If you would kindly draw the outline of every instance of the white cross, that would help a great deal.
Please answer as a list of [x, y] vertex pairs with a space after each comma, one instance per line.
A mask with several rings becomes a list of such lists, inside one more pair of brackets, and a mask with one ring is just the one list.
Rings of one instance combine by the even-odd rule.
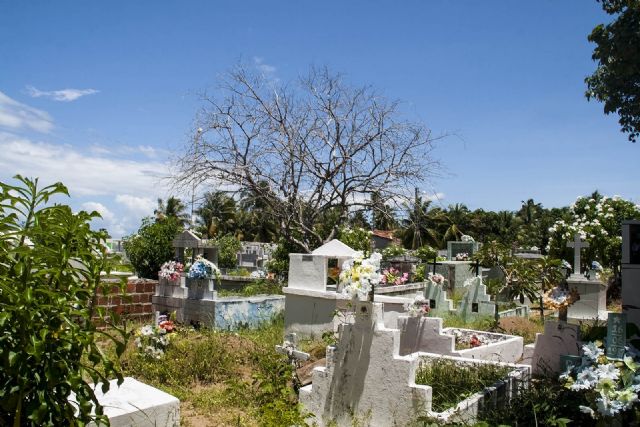
[[574, 275], [580, 275], [580, 268], [581, 262], [580, 257], [582, 248], [587, 248], [590, 246], [588, 242], [582, 242], [579, 232], [574, 235], [574, 242], [567, 242], [567, 247], [571, 247], [574, 248]]
[[276, 345], [276, 352], [280, 354], [287, 355], [291, 361], [305, 361], [309, 359], [310, 355], [297, 349], [297, 337], [295, 333], [291, 333], [286, 335], [283, 345]]

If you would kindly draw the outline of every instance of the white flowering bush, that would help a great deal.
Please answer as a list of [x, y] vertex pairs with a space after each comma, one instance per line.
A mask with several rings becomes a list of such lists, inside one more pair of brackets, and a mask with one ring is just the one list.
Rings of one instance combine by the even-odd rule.
[[595, 419], [602, 419], [608, 417], [614, 417], [638, 407], [639, 403], [638, 393], [640, 389], [640, 366], [637, 353], [633, 352], [628, 348], [622, 361], [610, 360], [604, 353], [601, 341], [595, 341], [582, 346], [582, 360], [580, 365], [571, 367], [559, 377], [568, 389], [582, 394], [590, 405], [581, 405], [580, 410]]
[[145, 325], [137, 330], [135, 334], [136, 337], [134, 342], [140, 353], [147, 357], [157, 359], [161, 359], [164, 355], [164, 353], [169, 343], [168, 331], [164, 327], [149, 325]]
[[566, 248], [567, 241], [572, 241], [576, 233], [589, 242], [590, 246], [584, 253], [587, 259], [598, 259], [604, 266], [615, 267], [621, 262], [621, 237], [620, 232], [622, 219], [640, 219], [640, 207], [629, 201], [623, 200], [618, 195], [611, 198], [603, 196], [594, 198], [578, 197], [575, 203], [570, 206], [570, 220], [558, 220], [549, 230], [550, 236], [547, 250], [553, 257], [564, 258], [572, 252]]
[[343, 287], [342, 292], [352, 298], [366, 299], [367, 294], [371, 291], [372, 287], [377, 285], [381, 282], [380, 263], [382, 257], [380, 253], [374, 252], [370, 257], [365, 258], [363, 253], [359, 251], [354, 254], [352, 259], [344, 262], [342, 268], [339, 278], [340, 283]]
[[355, 250], [363, 251], [361, 252], [365, 253], [371, 251], [371, 241], [372, 231], [359, 227], [345, 227], [340, 230], [339, 236], [339, 240], [346, 244], [348, 246]]
[[193, 264], [190, 268], [188, 274], [188, 278], [193, 279], [207, 279], [214, 278], [219, 280], [221, 274], [220, 271], [216, 265], [210, 261], [200, 256], [198, 256]]

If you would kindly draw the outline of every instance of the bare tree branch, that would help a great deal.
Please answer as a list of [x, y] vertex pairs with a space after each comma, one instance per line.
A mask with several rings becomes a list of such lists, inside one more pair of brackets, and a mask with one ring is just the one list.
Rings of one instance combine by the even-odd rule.
[[[404, 190], [418, 186], [437, 170], [438, 164], [431, 156], [434, 140], [425, 125], [401, 119], [398, 101], [390, 101], [380, 96], [370, 87], [353, 88], [343, 82], [342, 76], [330, 73], [326, 68], [312, 69], [308, 75], [292, 85], [280, 85], [242, 67], [237, 67], [222, 81], [218, 97], [206, 96], [197, 120], [201, 132], [189, 143], [184, 154], [177, 162], [176, 185], [190, 186], [207, 180], [237, 191], [242, 191], [262, 200], [280, 226], [282, 237], [308, 251], [334, 237], [339, 226], [354, 209], [368, 209], [372, 207], [372, 194], [376, 194], [378, 203], [408, 197], [410, 193]], [[332, 211], [338, 219], [337, 223], [322, 235], [316, 225]]]

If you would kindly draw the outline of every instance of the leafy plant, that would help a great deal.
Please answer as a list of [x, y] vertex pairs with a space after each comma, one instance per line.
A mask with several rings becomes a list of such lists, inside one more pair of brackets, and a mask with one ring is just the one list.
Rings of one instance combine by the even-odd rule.
[[413, 255], [420, 259], [421, 261], [426, 263], [427, 262], [431, 261], [437, 256], [437, 252], [436, 249], [435, 249], [430, 246], [426, 246], [426, 245], [420, 247], [413, 252]]
[[217, 239], [216, 241], [218, 248], [218, 266], [221, 268], [232, 268], [236, 267], [237, 261], [237, 254], [241, 247], [240, 241], [234, 236], [230, 234], [224, 236]]
[[407, 251], [403, 247], [396, 245], [393, 245], [393, 244], [382, 250], [382, 254], [383, 260], [387, 260], [394, 257], [399, 256], [405, 255]]
[[172, 241], [181, 229], [179, 221], [175, 217], [167, 216], [162, 219], [156, 220], [150, 217], [143, 219], [141, 226], [136, 234], [125, 237], [123, 243], [126, 254], [135, 270], [138, 275], [146, 278], [157, 279], [162, 264], [174, 257], [174, 250], [172, 246]]
[[361, 251], [368, 254], [371, 250], [371, 231], [365, 229], [360, 227], [354, 227], [352, 228], [346, 227], [339, 230], [339, 240], [346, 244], [348, 246], [355, 250]]
[[68, 195], [66, 187], [58, 183], [39, 189], [37, 180], [27, 179], [17, 175], [18, 186], [0, 183], [0, 358], [0, 425], [35, 426], [75, 425], [88, 422], [109, 423], [88, 379], [108, 390], [108, 377], [116, 377], [120, 383], [123, 379], [115, 363], [104, 355], [95, 340], [98, 332], [114, 343], [116, 357], [123, 352], [128, 333], [112, 324], [111, 333], [97, 331], [92, 319], [95, 314], [104, 317], [107, 313], [93, 306], [98, 290], [105, 295], [109, 293], [112, 284], [102, 286], [100, 279], [102, 271], [110, 271], [105, 244], [107, 233], [91, 231], [89, 223], [98, 213], [81, 212], [74, 214], [68, 205], [46, 205], [53, 196]]
[[494, 384], [505, 377], [511, 368], [500, 365], [490, 364], [466, 364], [458, 363], [452, 360], [441, 359], [436, 362], [421, 362], [416, 374], [415, 384], [425, 384], [432, 387], [432, 411], [442, 412], [456, 405], [462, 400]]

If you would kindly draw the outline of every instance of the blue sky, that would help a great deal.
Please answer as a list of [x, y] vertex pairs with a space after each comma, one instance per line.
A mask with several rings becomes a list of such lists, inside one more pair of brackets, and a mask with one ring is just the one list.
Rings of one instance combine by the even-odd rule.
[[[462, 202], [473, 208], [517, 210], [522, 199], [533, 198], [547, 207], [567, 205], [596, 189], [640, 202], [640, 188], [636, 176], [640, 146], [629, 143], [619, 129], [616, 116], [604, 116], [601, 104], [585, 100], [583, 79], [595, 69], [587, 36], [595, 25], [608, 19], [595, 1], [352, 1], [269, 1], [222, 2], [200, 1], [18, 2], [0, 0], [0, 151], [0, 180], [7, 180], [16, 173], [39, 177], [46, 182], [61, 180], [70, 187], [73, 207], [102, 210], [105, 220], [96, 225], [107, 227], [115, 237], [135, 231], [142, 216], [152, 214], [156, 199], [171, 193], [162, 177], [169, 173], [169, 162], [187, 140], [199, 103], [197, 93], [214, 86], [219, 76], [241, 60], [286, 81], [304, 73], [312, 63], [344, 73], [354, 85], [371, 84], [391, 98], [401, 99], [406, 117], [426, 123], [436, 135], [448, 134], [435, 151], [447, 172], [423, 188], [439, 195], [441, 204]], [[176, 194], [188, 201], [189, 194]]]

